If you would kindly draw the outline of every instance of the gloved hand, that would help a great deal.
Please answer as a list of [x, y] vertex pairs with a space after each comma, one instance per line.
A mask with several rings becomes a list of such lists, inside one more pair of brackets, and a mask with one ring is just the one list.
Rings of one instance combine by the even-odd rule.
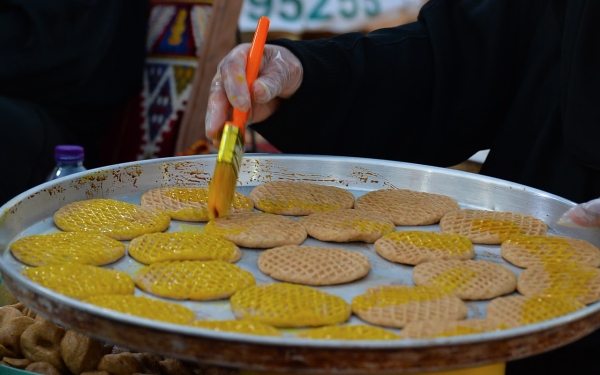
[[267, 44], [265, 47], [258, 76], [252, 87], [253, 95], [252, 103], [245, 76], [246, 63], [250, 45], [246, 43], [237, 46], [228, 53], [220, 63], [210, 88], [205, 126], [207, 138], [217, 142], [221, 135], [225, 121], [229, 120], [229, 115], [233, 106], [245, 112], [251, 108], [250, 123], [263, 121], [276, 111], [282, 99], [286, 99], [290, 97], [297, 91], [301, 84], [303, 76], [303, 68], [298, 58], [286, 48]]
[[567, 211], [559, 221], [559, 223], [564, 225], [575, 224], [576, 226], [591, 227], [600, 226], [600, 198], [585, 203], [579, 204]]

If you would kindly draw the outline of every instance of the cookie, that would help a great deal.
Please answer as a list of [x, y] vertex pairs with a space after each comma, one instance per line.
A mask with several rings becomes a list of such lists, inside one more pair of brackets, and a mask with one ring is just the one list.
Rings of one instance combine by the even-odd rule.
[[385, 329], [366, 325], [359, 324], [357, 325], [339, 325], [316, 328], [305, 331], [298, 334], [297, 337], [302, 338], [333, 340], [389, 340], [400, 339], [400, 337], [394, 333]]
[[490, 319], [465, 319], [467, 320], [455, 321], [432, 320], [424, 321], [419, 321], [408, 323], [403, 329], [400, 336], [405, 339], [422, 339], [476, 334], [488, 332], [498, 331], [506, 327], [498, 321]]
[[68, 204], [60, 208], [54, 215], [54, 222], [58, 228], [65, 231], [101, 233], [117, 240], [129, 240], [146, 233], [162, 232], [170, 226], [170, 217], [163, 212], [152, 210], [133, 204], [111, 199], [89, 199]]
[[387, 285], [368, 289], [365, 293], [355, 297], [352, 301], [352, 312], [365, 322], [383, 326], [401, 328], [410, 322], [424, 320], [458, 320], [467, 317], [467, 305], [457, 297], [449, 294], [442, 290], [432, 287], [416, 286]]
[[569, 314], [585, 307], [585, 305], [578, 301], [553, 297], [535, 296], [531, 297], [523, 296], [509, 296], [505, 297], [500, 297], [490, 301], [486, 309], [486, 318], [499, 321], [509, 327], [515, 327], [540, 322], [561, 316]]
[[241, 258], [242, 254], [241, 250], [232, 242], [221, 237], [207, 234], [190, 232], [166, 232], [164, 233], [155, 233], [143, 235], [132, 240], [128, 246], [129, 255], [136, 260], [145, 264], [151, 264], [165, 261], [180, 260], [197, 260], [201, 261], [220, 260], [232, 263], [237, 261]]
[[240, 333], [263, 336], [281, 336], [281, 333], [275, 328], [269, 325], [255, 321], [243, 320], [207, 320], [203, 321], [196, 321], [191, 324], [193, 326], [215, 331], [226, 332]]
[[[193, 222], [204, 222], [209, 221], [208, 200], [208, 187], [164, 187], [151, 190], [143, 194], [141, 198], [141, 205], [147, 208], [164, 211], [173, 219], [177, 220]], [[233, 214], [250, 211], [254, 210], [254, 204], [250, 198], [242, 194], [235, 192], [229, 213]]]
[[257, 212], [250, 212], [227, 216], [210, 221], [205, 227], [204, 233], [223, 237], [241, 247], [252, 248], [269, 248], [287, 245], [299, 245], [306, 239], [307, 235], [306, 231], [302, 225], [291, 219], [282, 216]]
[[34, 235], [20, 238], [10, 245], [10, 250], [17, 260], [32, 266], [38, 266], [54, 264], [74, 263], [98, 266], [112, 263], [124, 256], [127, 248], [123, 243], [102, 234], [85, 232], [61, 232], [52, 234]]
[[380, 190], [371, 191], [356, 199], [354, 207], [358, 210], [363, 210], [380, 213], [386, 216], [396, 225], [402, 226], [415, 225], [426, 225], [438, 223], [445, 214], [453, 211], [460, 210], [460, 207], [455, 200], [447, 196], [436, 194], [400, 189], [382, 189]]
[[374, 248], [379, 255], [388, 260], [394, 262], [413, 265], [435, 260], [447, 260], [452, 259], [465, 260], [474, 258], [474, 248], [472, 242], [467, 238], [461, 235], [444, 233], [419, 231], [402, 231], [388, 234], [378, 240], [374, 244]]
[[264, 323], [277, 327], [313, 327], [343, 323], [349, 319], [351, 312], [350, 306], [340, 297], [326, 293], [311, 287], [286, 283], [256, 285], [238, 292], [231, 297], [230, 302], [233, 313], [239, 319], [247, 319]]
[[238, 291], [249, 287], [255, 284], [255, 279], [251, 273], [224, 261], [171, 261], [157, 263], [144, 267], [137, 272], [134, 278], [136, 285], [141, 289], [149, 293], [162, 297], [183, 300], [193, 300], [197, 301], [223, 299], [229, 297]]
[[122, 271], [112, 270], [102, 268], [94, 266], [71, 263], [60, 265], [51, 265], [29, 268], [26, 269], [22, 272], [25, 277], [42, 286], [72, 298], [81, 299], [96, 295], [113, 294], [133, 294], [135, 287], [133, 280], [128, 274]]
[[459, 260], [437, 260], [416, 265], [413, 271], [413, 279], [416, 285], [426, 285], [435, 286], [466, 300], [477, 300], [490, 299], [505, 294], [513, 292], [516, 288], [516, 284], [517, 276], [509, 269], [502, 265], [487, 261]]
[[257, 186], [251, 191], [249, 196], [253, 201], [256, 208], [262, 211], [274, 214], [301, 216], [323, 211], [352, 208], [354, 204], [354, 197], [352, 193], [344, 189], [337, 187], [301, 182], [267, 182]]
[[307, 232], [310, 236], [322, 241], [339, 242], [344, 242], [359, 241], [368, 243], [372, 243], [383, 236], [394, 231], [396, 226], [385, 216], [378, 213], [352, 209], [341, 209], [339, 210], [319, 212], [301, 218], [297, 221], [303, 225]]
[[367, 275], [370, 269], [370, 262], [367, 257], [359, 252], [337, 248], [309, 246], [288, 245], [267, 250], [261, 253], [258, 258], [258, 268], [264, 273], [278, 280], [300, 284], [319, 286], [346, 283], [359, 279]]
[[96, 306], [130, 315], [142, 318], [178, 324], [190, 324], [194, 319], [195, 315], [193, 311], [177, 303], [167, 302], [149, 298], [131, 295], [103, 295], [99, 296], [95, 296], [84, 299], [82, 301]]
[[506, 260], [519, 267], [526, 268], [550, 263], [571, 262], [575, 262], [593, 267], [600, 267], [600, 249], [585, 240], [571, 238], [560, 236], [542, 236], [518, 235], [510, 238], [503, 242], [501, 246], [501, 254]]
[[575, 263], [563, 262], [564, 263], [548, 264], [540, 266], [535, 266], [524, 270], [519, 276], [517, 282], [518, 292], [526, 296], [535, 296], [540, 295], [550, 297], [557, 297], [567, 299], [574, 299], [585, 304], [589, 304], [600, 300], [600, 269]]
[[440, 220], [440, 226], [443, 232], [452, 233], [456, 233], [468, 237], [473, 243], [480, 244], [499, 244], [513, 236], [525, 234], [528, 235], [545, 235], [547, 231], [547, 225], [542, 221], [532, 216], [513, 213], [511, 212], [503, 212], [465, 209], [448, 213]]

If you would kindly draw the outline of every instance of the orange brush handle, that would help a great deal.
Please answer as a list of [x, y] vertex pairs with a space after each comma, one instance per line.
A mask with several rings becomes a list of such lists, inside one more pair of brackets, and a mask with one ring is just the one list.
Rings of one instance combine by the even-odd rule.
[[[246, 70], [246, 79], [249, 90], [252, 96], [252, 86], [258, 75], [265, 44], [268, 32], [270, 21], [267, 17], [264, 16], [259, 19], [251, 45], [248, 56]], [[233, 119], [232, 124], [238, 127], [241, 131], [244, 138], [245, 136], [245, 125], [249, 116], [249, 111], [245, 112], [234, 108], [233, 113]]]

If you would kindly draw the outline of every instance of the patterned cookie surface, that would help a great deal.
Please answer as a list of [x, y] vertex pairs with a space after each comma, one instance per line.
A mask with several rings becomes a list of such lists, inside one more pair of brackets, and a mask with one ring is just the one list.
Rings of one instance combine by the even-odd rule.
[[516, 288], [517, 277], [511, 270], [504, 266], [489, 261], [457, 260], [437, 260], [416, 265], [413, 271], [413, 279], [416, 285], [428, 285], [435, 286], [454, 294], [462, 299], [473, 300], [490, 299], [505, 294], [513, 292]]
[[233, 313], [239, 319], [246, 319], [262, 322], [277, 327], [313, 327], [343, 323], [349, 319], [351, 312], [350, 306], [340, 297], [307, 286], [284, 283], [266, 284], [256, 285], [238, 292], [231, 297], [230, 302]]
[[[164, 187], [151, 190], [143, 194], [141, 198], [141, 205], [147, 208], [164, 211], [173, 219], [184, 221], [197, 222], [204, 222], [209, 220], [208, 201], [208, 187]], [[230, 214], [251, 211], [254, 209], [254, 205], [250, 198], [242, 194], [235, 192], [230, 211]]]
[[75, 263], [100, 266], [114, 262], [125, 255], [126, 246], [121, 242], [101, 234], [85, 232], [63, 232], [43, 235], [34, 235], [21, 238], [11, 244], [10, 249], [15, 258], [28, 265], [37, 266], [53, 264]]
[[426, 225], [438, 223], [445, 214], [457, 210], [461, 208], [455, 200], [447, 196], [401, 189], [383, 189], [369, 192], [356, 199], [355, 205], [355, 209], [377, 212], [387, 216], [396, 225]]
[[540, 295], [550, 297], [556, 297], [568, 299], [574, 299], [580, 302], [587, 304], [600, 300], [600, 269], [575, 263], [562, 262], [564, 263], [548, 264], [531, 267], [525, 270], [519, 275], [517, 285], [518, 291], [525, 296], [533, 296]]
[[195, 316], [193, 311], [179, 304], [175, 303], [131, 295], [101, 295], [87, 298], [81, 301], [97, 306], [126, 314], [154, 320], [178, 324], [190, 324], [193, 320]]
[[253, 201], [256, 208], [262, 211], [275, 214], [286, 215], [307, 215], [322, 211], [353, 208], [354, 202], [354, 197], [352, 193], [347, 190], [338, 187], [321, 185], [301, 182], [267, 182], [254, 188], [249, 195]]
[[149, 264], [166, 261], [175, 260], [220, 260], [228, 262], [236, 262], [241, 258], [242, 254], [241, 250], [232, 242], [220, 237], [201, 233], [187, 232], [163, 232], [143, 235], [132, 240], [128, 247], [129, 255], [133, 258], [142, 263]]
[[214, 235], [221, 236], [241, 247], [254, 248], [269, 248], [287, 245], [297, 245], [303, 243], [307, 236], [306, 231], [302, 225], [288, 218], [282, 216], [265, 213], [255, 212], [249, 212], [227, 216], [210, 221], [205, 227], [204, 233]]
[[524, 234], [529, 235], [545, 235], [547, 231], [547, 225], [541, 220], [531, 216], [507, 212], [503, 212], [467, 209], [448, 213], [440, 220], [440, 226], [443, 232], [456, 233], [468, 237], [473, 243], [480, 244], [499, 244], [506, 240], [511, 236]]
[[338, 210], [319, 212], [301, 218], [297, 221], [304, 226], [308, 234], [313, 237], [322, 241], [341, 242], [361, 241], [363, 242], [372, 243], [381, 237], [396, 230], [394, 224], [384, 215], [377, 213], [352, 209], [342, 209]]
[[388, 234], [378, 240], [374, 243], [374, 247], [378, 254], [384, 258], [393, 262], [415, 265], [434, 260], [445, 260], [452, 259], [465, 260], [474, 258], [474, 249], [473, 245], [469, 239], [461, 235], [444, 233], [417, 231], [402, 231]]
[[263, 336], [281, 336], [281, 333], [275, 328], [269, 325], [255, 321], [243, 320], [207, 320], [205, 321], [196, 321], [191, 324], [193, 326], [212, 330], [216, 331], [229, 332], [242, 333]]
[[260, 254], [258, 260], [258, 267], [264, 273], [278, 280], [295, 283], [315, 286], [330, 285], [345, 283], [367, 276], [371, 266], [367, 257], [359, 252], [337, 248], [331, 248], [312, 246], [289, 245], [266, 250]]
[[387, 340], [400, 339], [400, 337], [394, 333], [382, 328], [358, 324], [360, 325], [343, 325], [329, 326], [312, 329], [299, 333], [296, 337], [314, 339], [337, 340]]
[[537, 296], [533, 297], [519, 296], [508, 296], [494, 299], [488, 305], [486, 309], [486, 318], [496, 320], [510, 327], [520, 326], [540, 322], [568, 314], [576, 311], [586, 306], [575, 300], [569, 300], [560, 298]]
[[135, 287], [133, 280], [128, 274], [122, 271], [112, 270], [102, 268], [94, 266], [71, 263], [71, 264], [39, 266], [41, 267], [28, 268], [23, 271], [24, 276], [36, 283], [70, 297], [80, 299], [96, 295], [115, 294], [133, 294]]
[[255, 279], [251, 273], [229, 263], [222, 261], [173, 261], [157, 263], [144, 267], [137, 272], [134, 278], [136, 284], [140, 289], [155, 295], [168, 298], [184, 300], [211, 300], [227, 298], [238, 291], [249, 287], [255, 284]]
[[505, 327], [499, 321], [488, 319], [465, 319], [467, 320], [453, 321], [434, 320], [424, 321], [419, 321], [408, 323], [403, 329], [401, 333], [401, 337], [407, 339], [421, 339], [428, 338], [447, 337], [491, 332], [500, 330]]
[[54, 221], [57, 226], [64, 231], [101, 233], [118, 240], [129, 240], [144, 234], [164, 231], [169, 227], [170, 217], [162, 212], [152, 210], [136, 205], [111, 199], [89, 199], [68, 204], [60, 208], [54, 215]]
[[539, 236], [517, 235], [503, 242], [501, 246], [501, 253], [503, 257], [514, 265], [525, 268], [551, 263], [570, 262], [575, 262], [594, 267], [600, 266], [600, 249], [585, 240], [576, 239], [560, 236]]
[[387, 285], [369, 289], [363, 294], [355, 297], [352, 301], [352, 312], [365, 321], [377, 325], [400, 328], [413, 321], [430, 320], [457, 320], [465, 318], [467, 314], [467, 305], [457, 297], [434, 287]]

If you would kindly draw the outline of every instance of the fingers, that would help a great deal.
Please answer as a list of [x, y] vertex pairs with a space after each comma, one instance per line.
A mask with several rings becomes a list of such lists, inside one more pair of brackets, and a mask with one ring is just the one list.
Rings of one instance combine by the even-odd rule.
[[221, 134], [223, 125], [227, 119], [228, 115], [231, 110], [231, 106], [224, 88], [221, 74], [217, 74], [213, 79], [210, 88], [205, 123], [205, 130], [207, 138], [211, 140], [215, 140], [219, 139]]
[[577, 224], [581, 226], [587, 227], [591, 227], [600, 226], [600, 199], [596, 199], [589, 202], [577, 205], [569, 211], [569, 215], [572, 221]]

